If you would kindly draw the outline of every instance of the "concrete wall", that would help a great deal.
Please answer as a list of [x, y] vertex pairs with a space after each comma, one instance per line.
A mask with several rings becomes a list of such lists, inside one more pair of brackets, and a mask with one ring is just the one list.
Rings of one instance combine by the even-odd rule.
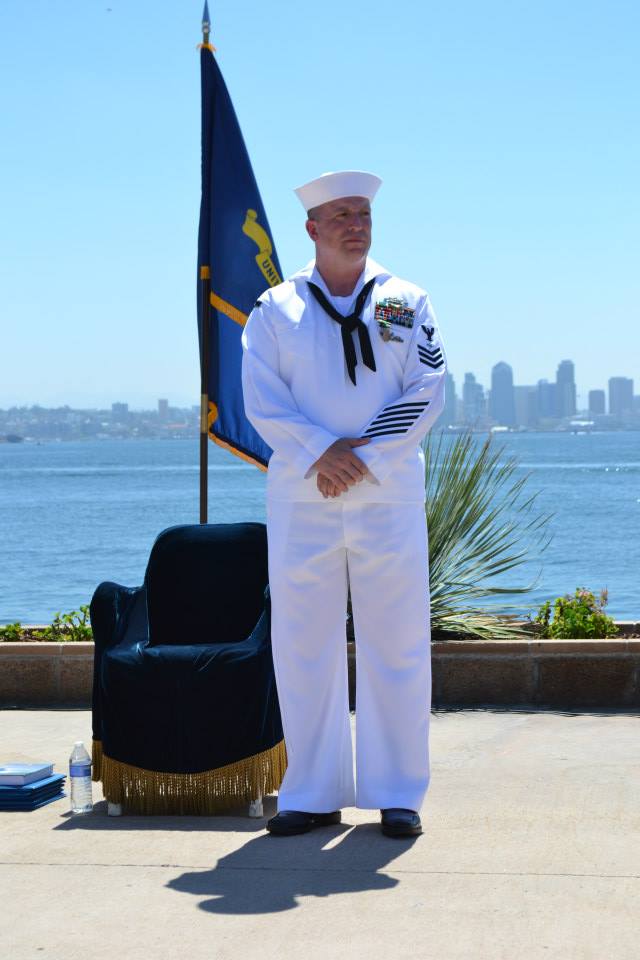
[[433, 698], [436, 705], [459, 705], [470, 706], [484, 704], [533, 706], [551, 708], [621, 708], [634, 709], [640, 707], [640, 640], [545, 640], [499, 643], [440, 643], [434, 651], [433, 666]]
[[65, 706], [91, 706], [94, 644], [90, 642], [70, 643], [20, 643], [2, 642], [0, 646], [0, 707]]
[[[609, 640], [537, 640], [510, 642], [455, 641], [434, 643], [432, 647], [433, 681], [433, 704], [438, 707], [487, 705], [579, 709], [640, 709], [640, 639], [613, 639]], [[93, 656], [93, 643], [0, 643], [0, 707], [69, 706], [88, 707], [91, 703]], [[355, 692], [355, 647], [347, 643], [352, 704]]]

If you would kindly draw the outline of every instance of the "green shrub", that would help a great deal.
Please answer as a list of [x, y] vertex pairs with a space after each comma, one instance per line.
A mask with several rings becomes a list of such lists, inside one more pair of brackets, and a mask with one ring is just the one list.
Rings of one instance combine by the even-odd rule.
[[91, 627], [89, 621], [89, 605], [81, 605], [79, 611], [74, 611], [64, 614], [56, 613], [53, 620], [52, 624], [41, 632], [42, 639], [51, 642], [76, 642], [89, 641], [93, 639]]
[[595, 597], [594, 593], [583, 588], [578, 588], [573, 596], [567, 595], [556, 599], [553, 606], [553, 618], [551, 618], [551, 602], [547, 601], [541, 606], [535, 621], [542, 627], [541, 635], [545, 638], [572, 639], [605, 638], [615, 636], [618, 630], [614, 622], [604, 611], [608, 598], [607, 590], [601, 590], [599, 600]]
[[429, 540], [431, 630], [444, 636], [474, 635], [489, 640], [506, 640], [527, 636], [521, 617], [509, 612], [514, 606], [505, 602], [506, 598], [519, 596], [531, 590], [534, 584], [505, 583], [503, 576], [515, 570], [526, 561], [539, 560], [549, 541], [547, 529], [550, 518], [537, 512], [535, 494], [528, 491], [528, 474], [519, 473], [516, 457], [504, 457], [504, 449], [495, 447], [491, 437], [479, 443], [469, 431], [454, 437], [429, 435], [424, 445], [426, 469], [426, 511]]
[[49, 642], [70, 642], [93, 641], [93, 636], [89, 618], [89, 605], [81, 605], [79, 610], [63, 614], [57, 612], [50, 626], [36, 629], [23, 626], [20, 622], [11, 623], [0, 627], [0, 641], [11, 642], [19, 642], [25, 640], [34, 639]]
[[20, 622], [16, 622], [0, 627], [0, 640], [11, 642], [19, 642], [22, 638], [23, 629]]

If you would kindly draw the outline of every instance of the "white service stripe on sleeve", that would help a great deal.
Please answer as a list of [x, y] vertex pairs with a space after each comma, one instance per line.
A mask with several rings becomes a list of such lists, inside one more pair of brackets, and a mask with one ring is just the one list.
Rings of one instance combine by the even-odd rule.
[[362, 436], [370, 439], [371, 443], [358, 448], [358, 455], [366, 464], [369, 469], [371, 482], [382, 483], [392, 468], [394, 462], [403, 447], [416, 447], [436, 421], [444, 407], [444, 387], [446, 367], [445, 357], [430, 301], [426, 297], [420, 310], [416, 312], [416, 318], [407, 356], [403, 379], [404, 394], [387, 404], [375, 415], [362, 432]]

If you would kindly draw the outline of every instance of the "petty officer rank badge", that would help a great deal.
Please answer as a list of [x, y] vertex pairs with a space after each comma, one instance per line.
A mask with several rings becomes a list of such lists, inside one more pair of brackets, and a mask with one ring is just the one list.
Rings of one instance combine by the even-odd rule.
[[440, 346], [433, 343], [435, 328], [430, 325], [421, 324], [421, 331], [425, 334], [426, 344], [417, 343], [417, 349], [420, 362], [434, 370], [436, 370], [444, 364], [444, 360]]
[[392, 341], [404, 342], [402, 338], [394, 328], [402, 327], [410, 329], [414, 326], [415, 310], [409, 307], [404, 299], [390, 297], [376, 303], [375, 308], [375, 319], [378, 325], [380, 336], [385, 342]]

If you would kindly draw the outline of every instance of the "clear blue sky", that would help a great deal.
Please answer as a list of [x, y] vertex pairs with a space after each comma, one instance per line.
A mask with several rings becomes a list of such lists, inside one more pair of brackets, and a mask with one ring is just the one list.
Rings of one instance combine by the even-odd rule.
[[[326, 170], [350, 167], [373, 170], [385, 180], [374, 206], [374, 258], [431, 291], [457, 384], [469, 369], [487, 386], [492, 364], [502, 359], [513, 366], [517, 384], [553, 377], [559, 360], [574, 359], [579, 392], [605, 386], [609, 375], [633, 376], [640, 393], [640, 223], [639, 176], [640, 4], [635, 0], [538, 2], [461, 0], [381, 3], [213, 2], [213, 40], [243, 130], [285, 273], [298, 269], [312, 254], [292, 187]], [[2, 315], [0, 406], [29, 403], [99, 406], [125, 400], [135, 407], [152, 406], [160, 395], [177, 404], [196, 403], [199, 390], [194, 285], [200, 176], [199, 79], [200, 0], [2, 0], [0, 7], [0, 310]]]

